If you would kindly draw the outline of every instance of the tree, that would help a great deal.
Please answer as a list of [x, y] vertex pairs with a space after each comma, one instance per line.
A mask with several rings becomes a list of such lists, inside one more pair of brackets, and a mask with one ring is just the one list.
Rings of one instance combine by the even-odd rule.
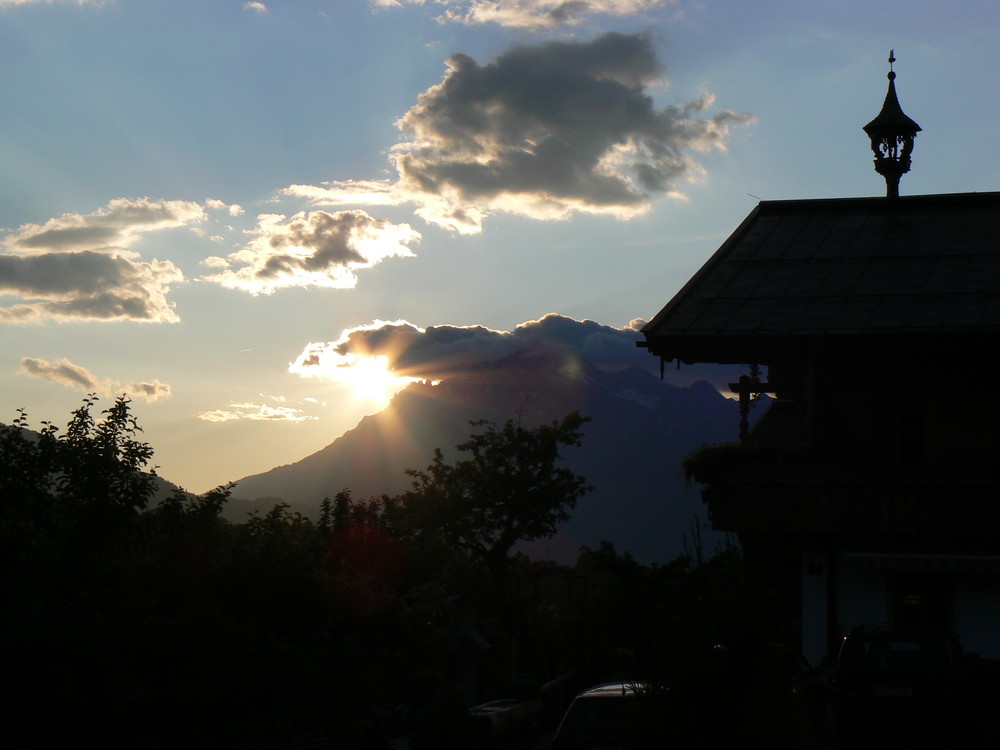
[[131, 412], [128, 398], [122, 395], [96, 419], [91, 411], [98, 399], [91, 394], [73, 414], [64, 434], [59, 435], [56, 427], [46, 422], [38, 434], [27, 432], [27, 419], [23, 409], [11, 424], [0, 426], [0, 456], [3, 460], [0, 475], [0, 489], [9, 500], [48, 496], [96, 510], [100, 508], [134, 512], [144, 508], [155, 489], [155, 472], [146, 470], [154, 452], [148, 444], [137, 439], [141, 429]]
[[413, 478], [413, 488], [401, 498], [404, 510], [417, 534], [438, 537], [485, 565], [495, 583], [503, 585], [511, 551], [517, 543], [554, 535], [558, 524], [569, 519], [578, 499], [591, 489], [583, 478], [561, 464], [560, 448], [580, 445], [582, 438], [581, 426], [590, 419], [574, 411], [560, 420], [533, 428], [525, 428], [519, 420], [508, 420], [502, 426], [484, 419], [470, 423], [482, 429], [456, 448], [470, 457], [448, 464], [439, 448], [427, 469], [406, 472]]
[[[289, 736], [327, 727], [344, 744], [359, 747], [376, 699], [393, 703], [447, 658], [447, 639], [441, 628], [428, 625], [434, 613], [416, 597], [406, 599], [385, 577], [364, 588], [365, 577], [387, 574], [394, 585], [400, 567], [370, 554], [388, 549], [367, 528], [392, 514], [385, 500], [352, 501], [346, 490], [329, 503], [322, 526], [280, 504], [236, 524], [219, 517], [232, 489], [226, 485], [196, 498], [180, 490], [157, 503], [149, 503], [157, 479], [147, 470], [153, 456], [124, 396], [100, 413], [89, 396], [62, 430], [47, 422], [33, 432], [22, 409], [0, 432], [0, 595], [5, 609], [0, 625], [0, 659], [6, 679], [19, 688], [0, 708], [6, 743], [13, 747], [58, 747], [72, 742], [117, 747], [287, 747]], [[358, 528], [353, 558], [332, 571], [328, 553], [335, 520], [350, 532]], [[52, 706], [57, 706], [63, 721], [51, 722]]]
[[0, 425], [0, 537], [5, 554], [18, 555], [34, 548], [45, 556], [56, 554], [66, 557], [82, 555], [81, 560], [102, 561], [107, 543], [132, 524], [156, 490], [155, 473], [147, 468], [153, 456], [152, 447], [138, 439], [141, 430], [124, 395], [96, 418], [93, 413], [97, 398], [91, 394], [73, 413], [64, 433], [47, 421], [37, 434], [28, 430], [25, 411], [21, 410], [10, 425]]

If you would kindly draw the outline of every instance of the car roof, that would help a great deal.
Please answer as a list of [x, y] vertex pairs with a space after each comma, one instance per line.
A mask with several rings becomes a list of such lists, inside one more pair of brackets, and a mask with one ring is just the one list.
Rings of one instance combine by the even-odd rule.
[[579, 698], [604, 697], [627, 697], [635, 694], [637, 685], [636, 683], [619, 682], [610, 682], [594, 686], [584, 691], [577, 696]]

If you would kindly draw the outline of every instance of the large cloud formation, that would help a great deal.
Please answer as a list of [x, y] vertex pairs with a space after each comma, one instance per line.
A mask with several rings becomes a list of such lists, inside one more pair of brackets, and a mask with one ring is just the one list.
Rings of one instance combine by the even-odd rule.
[[270, 294], [280, 288], [296, 286], [312, 286], [332, 288], [353, 288], [358, 281], [354, 270], [370, 267], [391, 256], [411, 256], [410, 244], [419, 241], [421, 235], [406, 224], [395, 224], [375, 218], [364, 212], [355, 210], [330, 213], [323, 211], [301, 212], [289, 219], [281, 215], [267, 214], [259, 217], [254, 239], [242, 249], [224, 258], [208, 258], [205, 263], [223, 270], [204, 279], [226, 287], [258, 294]]
[[478, 233], [488, 212], [503, 211], [540, 219], [566, 219], [575, 211], [629, 218], [646, 211], [655, 195], [677, 193], [677, 183], [702, 173], [689, 152], [724, 148], [731, 126], [748, 122], [752, 117], [724, 110], [708, 115], [714, 97], [706, 95], [695, 101], [658, 108], [646, 89], [661, 83], [663, 73], [649, 36], [609, 33], [588, 42], [554, 42], [513, 48], [483, 66], [465, 54], [452, 54], [444, 80], [419, 95], [417, 103], [397, 123], [406, 139], [394, 147], [390, 157], [399, 177], [394, 181], [340, 181], [318, 186], [291, 186], [284, 192], [327, 205], [414, 203], [423, 219], [462, 233]]
[[[493, 23], [504, 26], [527, 29], [546, 29], [561, 25], [578, 23], [584, 16], [601, 14], [618, 16], [631, 15], [674, 4], [677, 0], [436, 0], [436, 4], [444, 7], [443, 12], [437, 17], [439, 21], [472, 24]], [[373, 0], [374, 5], [384, 7], [399, 6], [403, 4], [424, 4], [425, 0]]]
[[20, 373], [59, 384], [79, 391], [107, 396], [120, 391], [150, 403], [171, 397], [171, 386], [158, 380], [133, 382], [125, 384], [109, 379], [103, 379], [96, 376], [85, 367], [76, 364], [67, 359], [63, 359], [52, 362], [40, 358], [23, 357], [20, 364]]
[[[397, 381], [393, 393], [411, 381], [439, 381], [454, 376], [486, 369], [519, 373], [526, 367], [556, 368], [570, 376], [588, 366], [607, 371], [638, 368], [660, 375], [660, 361], [635, 344], [643, 338], [640, 332], [647, 321], [637, 318], [620, 328], [550, 313], [537, 320], [521, 323], [512, 331], [499, 331], [480, 326], [437, 325], [424, 329], [405, 321], [378, 322], [343, 331], [337, 341], [309, 343], [289, 366], [289, 372], [307, 378], [352, 381], [352, 371], [365, 376], [384, 377], [386, 372]], [[697, 364], [670, 370], [667, 379], [672, 385], [687, 387], [698, 381], [707, 381], [724, 394], [741, 373], [741, 367], [706, 364]]]
[[3, 241], [9, 252], [0, 253], [0, 294], [19, 298], [21, 302], [0, 307], [0, 322], [29, 322], [49, 318], [59, 320], [128, 320], [148, 322], [175, 322], [179, 319], [167, 297], [170, 286], [183, 280], [182, 272], [170, 261], [140, 261], [131, 246], [145, 233], [191, 225], [205, 220], [205, 210], [195, 202], [122, 199], [112, 200], [106, 208], [89, 215], [66, 214], [41, 224], [25, 224]]
[[436, 326], [422, 329], [404, 321], [365, 326], [345, 331], [337, 341], [309, 343], [290, 367], [291, 372], [307, 377], [320, 372], [329, 372], [364, 359], [385, 358], [387, 368], [397, 376], [425, 380], [438, 380], [484, 367], [501, 368], [524, 357], [558, 355], [566, 361], [585, 361], [594, 366], [609, 370], [631, 367], [650, 367], [654, 364], [646, 353], [637, 349], [635, 343], [641, 337], [636, 329], [605, 326], [589, 320], [580, 321], [550, 313], [539, 320], [522, 323], [511, 332], [494, 330], [480, 326]]

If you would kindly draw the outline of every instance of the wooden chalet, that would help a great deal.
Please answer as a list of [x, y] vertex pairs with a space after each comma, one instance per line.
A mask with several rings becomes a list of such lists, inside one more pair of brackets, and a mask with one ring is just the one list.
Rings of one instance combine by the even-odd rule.
[[895, 622], [946, 629], [959, 634], [966, 649], [1000, 659], [1000, 406], [991, 386], [1000, 354], [1000, 193], [898, 196], [899, 177], [908, 170], [917, 125], [901, 112], [891, 70], [886, 102], [880, 115], [865, 127], [888, 192], [885, 198], [762, 201], [675, 297], [643, 329], [645, 347], [663, 361], [756, 364], [735, 387], [746, 409], [754, 393], [772, 393], [773, 403], [738, 445], [705, 449], [689, 459], [715, 528], [736, 533], [749, 563], [771, 573], [782, 594], [787, 616], [801, 620], [802, 651], [815, 664], [832, 654], [843, 634], [862, 622]]

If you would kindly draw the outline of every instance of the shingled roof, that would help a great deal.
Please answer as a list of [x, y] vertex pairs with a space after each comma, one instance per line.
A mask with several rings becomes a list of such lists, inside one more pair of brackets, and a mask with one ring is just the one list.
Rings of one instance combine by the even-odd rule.
[[714, 362], [767, 362], [788, 353], [788, 348], [866, 342], [876, 345], [981, 339], [995, 342], [1000, 334], [1000, 192], [879, 198], [762, 201], [701, 269], [642, 330], [649, 350], [667, 360]]

